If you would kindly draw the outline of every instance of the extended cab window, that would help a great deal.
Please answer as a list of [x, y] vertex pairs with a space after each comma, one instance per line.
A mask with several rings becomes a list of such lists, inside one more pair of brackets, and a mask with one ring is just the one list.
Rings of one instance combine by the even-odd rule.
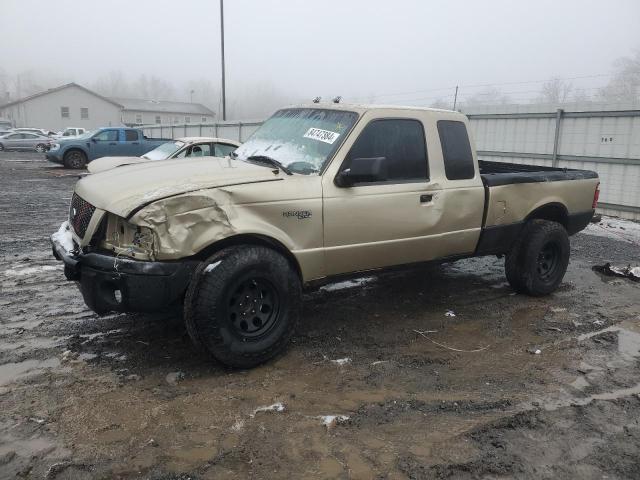
[[475, 171], [471, 148], [465, 124], [459, 121], [441, 120], [437, 122], [437, 126], [442, 147], [446, 178], [452, 180], [470, 179], [474, 177]]
[[133, 130], [126, 130], [125, 133], [125, 141], [138, 141], [139, 139], [139, 135], [137, 131]]
[[108, 141], [112, 142], [114, 141], [118, 141], [118, 130], [104, 130], [95, 135], [93, 138], [98, 141]]
[[425, 181], [428, 177], [428, 163], [424, 130], [421, 121], [409, 119], [383, 119], [370, 122], [361, 133], [349, 152], [342, 166], [341, 171], [349, 168], [351, 161], [356, 158], [384, 158], [386, 178], [380, 178], [378, 182]]

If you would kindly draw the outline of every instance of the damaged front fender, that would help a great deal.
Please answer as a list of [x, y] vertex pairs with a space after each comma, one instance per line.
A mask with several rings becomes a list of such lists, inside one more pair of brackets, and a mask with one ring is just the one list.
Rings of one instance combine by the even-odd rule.
[[234, 215], [234, 208], [229, 199], [228, 193], [218, 189], [195, 192], [172, 197], [154, 202], [140, 210], [130, 218], [130, 222], [136, 225], [149, 228], [154, 232], [155, 257], [159, 259], [170, 259], [179, 258], [196, 254], [206, 245], [234, 234], [235, 230], [232, 223]]
[[151, 229], [154, 233], [154, 257], [160, 260], [177, 259], [195, 255], [207, 247], [221, 240], [240, 234], [258, 234], [271, 237], [291, 249], [295, 248], [292, 241], [279, 229], [262, 218], [257, 211], [246, 205], [239, 205], [233, 202], [229, 190], [216, 189], [193, 192], [157, 201], [136, 212], [129, 220], [133, 224]]

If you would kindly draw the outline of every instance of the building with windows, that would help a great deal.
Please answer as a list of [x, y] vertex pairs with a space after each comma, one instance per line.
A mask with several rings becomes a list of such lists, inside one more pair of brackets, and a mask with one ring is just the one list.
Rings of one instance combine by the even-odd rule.
[[71, 83], [59, 87], [50, 89], [0, 106], [0, 117], [4, 117], [10, 120], [14, 127], [34, 127], [57, 131], [63, 130], [67, 127], [81, 127], [87, 129], [93, 129], [99, 127], [121, 125], [121, 119], [122, 105], [112, 100], [97, 94], [75, 83]]
[[205, 123], [214, 121], [215, 113], [203, 105], [195, 103], [121, 98], [110, 99], [122, 105], [122, 122], [128, 126], [159, 124], [176, 124]]
[[56, 131], [63, 130], [68, 127], [81, 127], [87, 129], [123, 125], [130, 126], [156, 124], [180, 124], [212, 122], [215, 116], [214, 112], [202, 105], [185, 102], [147, 100], [116, 98], [107, 98], [75, 83], [68, 84], [0, 105], [0, 116], [9, 119], [14, 127], [36, 127]]

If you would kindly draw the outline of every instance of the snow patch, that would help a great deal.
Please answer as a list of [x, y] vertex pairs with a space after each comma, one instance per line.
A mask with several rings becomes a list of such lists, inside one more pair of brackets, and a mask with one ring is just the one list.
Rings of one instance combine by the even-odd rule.
[[619, 219], [619, 218], [603, 216], [601, 221], [599, 223], [595, 224], [590, 223], [583, 232], [590, 235], [611, 238], [619, 240], [622, 239], [633, 243], [640, 244], [640, 223], [629, 220]]
[[72, 235], [68, 221], [64, 221], [60, 226], [57, 232], [56, 232], [51, 236], [52, 240], [57, 241], [68, 253], [76, 248], [75, 247]]
[[334, 291], [363, 286], [367, 285], [376, 279], [376, 277], [359, 277], [361, 278], [352, 279], [334, 283], [331, 283], [320, 288], [320, 290], [329, 292], [330, 291]]
[[351, 363], [351, 358], [347, 357], [343, 358], [337, 359], [334, 360], [331, 360], [331, 362], [339, 366], [343, 366]]
[[285, 406], [282, 402], [278, 402], [271, 405], [265, 406], [263, 406], [256, 408], [250, 416], [253, 418], [257, 413], [264, 412], [276, 412], [280, 413], [285, 411]]
[[239, 419], [230, 427], [231, 431], [235, 432], [239, 432], [244, 428], [245, 422], [243, 419]]
[[21, 269], [8, 269], [3, 272], [7, 276], [21, 276], [32, 275], [43, 272], [57, 270], [61, 268], [60, 266], [39, 266], [35, 267], [29, 267]]
[[345, 415], [324, 415], [322, 416], [316, 417], [322, 420], [323, 425], [329, 428], [341, 422], [345, 421], [349, 419], [349, 416]]

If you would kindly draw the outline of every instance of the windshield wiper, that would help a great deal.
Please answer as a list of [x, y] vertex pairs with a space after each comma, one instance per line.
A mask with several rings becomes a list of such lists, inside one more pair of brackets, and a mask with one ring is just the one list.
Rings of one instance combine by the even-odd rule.
[[254, 155], [247, 157], [247, 160], [270, 165], [275, 167], [283, 171], [288, 175], [293, 175], [293, 173], [285, 166], [280, 162], [276, 160], [271, 157], [264, 155]]

